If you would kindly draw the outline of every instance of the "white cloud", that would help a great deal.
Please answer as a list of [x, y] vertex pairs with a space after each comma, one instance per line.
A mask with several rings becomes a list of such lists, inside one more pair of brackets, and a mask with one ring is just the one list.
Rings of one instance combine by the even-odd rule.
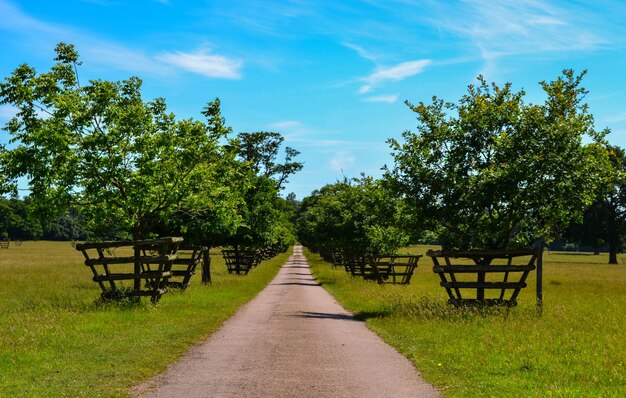
[[367, 60], [376, 62], [377, 61], [379, 57], [367, 51], [363, 48], [360, 46], [350, 43], [343, 43], [343, 45], [357, 52], [358, 55], [362, 58]]
[[112, 67], [118, 70], [122, 70], [140, 74], [167, 75], [171, 74], [172, 70], [171, 66], [157, 60], [153, 57], [140, 51], [135, 49], [131, 49], [121, 45], [107, 41], [87, 37], [75, 45], [77, 49], [86, 64], [97, 64]]
[[7, 1], [0, 0], [0, 15], [3, 15], [0, 19], [0, 29], [3, 29], [17, 31], [36, 31], [49, 34], [58, 34], [62, 32], [62, 29], [54, 25], [39, 21], [36, 19], [29, 16]]
[[376, 102], [389, 103], [393, 103], [397, 102], [399, 94], [395, 94], [393, 95], [383, 95], [367, 97], [364, 100], [368, 102]]
[[591, 8], [583, 3], [578, 4], [566, 2], [559, 4], [534, 0], [521, 0], [513, 2], [494, 2], [490, 0], [468, 0], [456, 6], [442, 5], [433, 13], [430, 23], [436, 27], [459, 36], [470, 43], [469, 50], [478, 49], [490, 68], [493, 63], [502, 57], [533, 53], [549, 53], [571, 51], [582, 51], [595, 49], [609, 42], [603, 31], [612, 24], [607, 20], [605, 27]]
[[622, 122], [626, 121], [626, 112], [622, 112], [622, 113], [613, 114], [608, 116], [604, 118], [604, 121], [608, 123], [613, 123]]
[[[9, 2], [4, 0], [0, 0], [0, 31], [4, 30], [17, 33], [34, 48], [40, 48], [49, 51], [52, 46], [60, 41], [73, 43], [86, 64], [103, 66], [140, 74], [171, 75], [175, 68], [189, 71], [212, 78], [237, 79], [241, 78], [240, 70], [243, 64], [242, 60], [237, 60], [205, 51], [187, 52], [167, 52], [157, 55], [146, 53], [140, 49], [130, 48], [122, 44], [95, 36], [89, 32], [82, 31], [71, 26], [58, 25], [31, 17]], [[169, 4], [169, 0], [155, 0], [164, 4]]]
[[297, 121], [289, 120], [285, 120], [287, 121], [281, 121], [273, 123], [272, 123], [268, 126], [273, 129], [292, 129], [297, 128], [302, 126], [302, 123], [301, 123]]
[[167, 53], [158, 56], [157, 59], [169, 64], [197, 74], [212, 78], [241, 79], [240, 69], [244, 63], [240, 60], [235, 60], [219, 55], [210, 54], [204, 51], [200, 51], [195, 53], [187, 53], [183, 52]]
[[368, 84], [369, 85], [364, 85], [360, 87], [358, 91], [360, 95], [361, 94], [365, 94], [372, 91], [373, 87], [372, 86]]
[[353, 165], [355, 162], [355, 158], [351, 154], [341, 151], [334, 153], [333, 157], [329, 161], [329, 166], [332, 171], [337, 172], [341, 172]]
[[399, 81], [415, 75], [421, 73], [424, 69], [426, 67], [432, 63], [432, 61], [427, 59], [422, 60], [407, 61], [391, 67], [378, 67], [376, 71], [364, 79], [372, 84], [374, 84], [386, 81]]

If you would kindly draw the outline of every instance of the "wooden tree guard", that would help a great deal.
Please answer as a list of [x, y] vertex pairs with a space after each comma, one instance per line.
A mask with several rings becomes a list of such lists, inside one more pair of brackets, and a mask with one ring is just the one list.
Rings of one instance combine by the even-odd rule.
[[[517, 298], [522, 288], [526, 287], [526, 280], [529, 273], [536, 268], [535, 263], [539, 254], [537, 250], [497, 251], [430, 251], [426, 253], [434, 262], [433, 271], [439, 275], [441, 279], [440, 285], [444, 287], [449, 297], [449, 302], [455, 306], [472, 305], [499, 305], [516, 306]], [[450, 259], [470, 259], [474, 264], [453, 264]], [[530, 257], [526, 264], [513, 264], [513, 259], [517, 257]], [[468, 291], [475, 292], [475, 298], [466, 297]], [[512, 275], [519, 275], [518, 279], [514, 281], [509, 280]], [[439, 259], [444, 259], [445, 265], [439, 264]], [[505, 262], [505, 264], [495, 264], [494, 262], [500, 263]]]
[[381, 284], [409, 284], [419, 259], [422, 255], [379, 255], [357, 256], [348, 256], [344, 255], [342, 259], [347, 272], [356, 277], [362, 277], [367, 280], [374, 280]]
[[229, 273], [233, 273], [247, 275], [249, 271], [260, 263], [261, 259], [256, 251], [242, 250], [234, 250], [226, 249], [221, 251]]
[[376, 280], [380, 284], [409, 284], [414, 271], [417, 267], [417, 264], [422, 255], [377, 255], [368, 257], [370, 267], [372, 268], [373, 274]]
[[330, 256], [333, 268], [336, 268], [344, 266], [344, 261], [342, 253], [338, 252], [334, 251], [336, 252], [331, 252]]
[[344, 265], [347, 271], [353, 276], [358, 277], [362, 277], [368, 280], [377, 278], [366, 256], [344, 255], [343, 257]]
[[[93, 280], [98, 283], [102, 291], [101, 295], [103, 299], [116, 299], [126, 297], [133, 297], [150, 296], [152, 301], [156, 303], [167, 290], [167, 284], [169, 279], [173, 274], [171, 270], [179, 245], [184, 240], [178, 236], [138, 241], [130, 241], [87, 243], [77, 244], [75, 249], [82, 252], [85, 258], [85, 265], [89, 266], [93, 274]], [[119, 256], [114, 256], [117, 250], [133, 255]], [[122, 281], [133, 281], [132, 287], [125, 287]]]
[[[203, 262], [208, 254], [208, 248], [203, 246], [181, 245], [176, 253], [178, 257], [172, 261], [171, 270], [172, 275], [165, 285], [169, 288], [174, 288], [182, 290], [186, 289], [189, 286], [191, 277], [196, 273], [197, 266]], [[208, 276], [210, 282], [210, 268]]]

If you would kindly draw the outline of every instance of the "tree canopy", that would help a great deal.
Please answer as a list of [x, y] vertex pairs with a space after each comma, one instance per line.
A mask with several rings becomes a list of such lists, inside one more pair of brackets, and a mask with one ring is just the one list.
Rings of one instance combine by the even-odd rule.
[[237, 135], [237, 139], [230, 143], [235, 147], [237, 155], [245, 161], [249, 163], [255, 173], [270, 178], [275, 181], [275, 186], [278, 191], [282, 190], [290, 175], [295, 174], [303, 168], [303, 164], [294, 160], [301, 152], [287, 146], [284, 151], [285, 159], [283, 163], [277, 163], [276, 160], [279, 154], [284, 139], [279, 133], [271, 132], [258, 132], [250, 133], [242, 132]]
[[617, 264], [617, 254], [625, 249], [626, 227], [626, 154], [623, 149], [608, 144], [606, 148], [611, 167], [605, 185], [601, 186], [597, 196], [592, 204], [585, 212], [581, 223], [573, 224], [566, 232], [566, 238], [596, 248], [608, 246], [610, 264]]
[[543, 236], [547, 239], [555, 237], [573, 220], [579, 220], [594, 198], [598, 187], [606, 177], [606, 153], [602, 148], [605, 132], [596, 132], [592, 117], [584, 100], [586, 90], [580, 86], [584, 73], [577, 75], [571, 70], [564, 70], [562, 76], [551, 82], [540, 82], [547, 98], [543, 104], [536, 105], [524, 103], [525, 91], [513, 92], [510, 82], [502, 87], [488, 83], [479, 75], [477, 86], [469, 85], [467, 93], [455, 104], [433, 97], [432, 103], [407, 104], [417, 115], [417, 132], [403, 132], [403, 143], [392, 138], [389, 142], [393, 151], [394, 167], [386, 171], [385, 176], [404, 197], [416, 220], [423, 222], [423, 227], [436, 231], [445, 248], [503, 248], [528, 245], [533, 239]]
[[5, 192], [16, 191], [18, 177], [27, 177], [34, 207], [42, 218], [55, 219], [72, 207], [79, 210], [81, 218], [87, 229], [97, 236], [115, 225], [122, 235], [138, 239], [147, 237], [158, 224], [183, 212], [191, 218], [205, 217], [203, 227], [213, 233], [237, 230], [241, 218], [236, 211], [244, 200], [239, 174], [246, 175], [242, 165], [234, 160], [235, 156], [227, 145], [220, 144], [230, 131], [221, 115], [219, 99], [210, 102], [203, 112], [207, 121], [178, 120], [167, 109], [165, 100], [161, 98], [145, 102], [141, 96], [141, 79], [134, 77], [116, 82], [96, 80], [81, 84], [78, 76], [79, 58], [74, 46], [61, 43], [56, 48], [56, 63], [49, 72], [39, 74], [30, 66], [22, 65], [0, 84], [0, 103], [13, 105], [19, 111], [4, 128], [11, 136], [12, 148], [3, 147], [0, 151], [0, 167], [3, 173], [2, 187]]
[[408, 236], [402, 227], [402, 218], [404, 213], [403, 202], [393, 195], [380, 180], [375, 180], [369, 176], [359, 179], [346, 180], [325, 186], [314, 192], [302, 201], [300, 217], [298, 221], [298, 237], [302, 243], [320, 252], [328, 252], [339, 251], [347, 255], [386, 254], [393, 254], [396, 250], [409, 242]]

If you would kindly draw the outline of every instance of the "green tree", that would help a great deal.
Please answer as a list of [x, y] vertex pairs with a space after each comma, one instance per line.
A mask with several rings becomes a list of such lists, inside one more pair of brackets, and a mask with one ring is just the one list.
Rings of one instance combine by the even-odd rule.
[[236, 149], [238, 155], [245, 161], [249, 163], [256, 174], [273, 179], [277, 190], [280, 191], [284, 188], [284, 184], [288, 182], [288, 177], [298, 172], [303, 168], [303, 164], [293, 160], [301, 153], [290, 147], [285, 147], [285, 158], [282, 164], [276, 162], [282, 144], [284, 139], [279, 133], [269, 132], [263, 132], [245, 133], [238, 133], [237, 139], [232, 142]]
[[[186, 211], [201, 212], [220, 182], [211, 178], [226, 150], [218, 143], [228, 131], [219, 114], [219, 100], [210, 103], [204, 111], [207, 121], [177, 120], [167, 109], [163, 99], [144, 102], [141, 97], [141, 80], [135, 77], [119, 82], [94, 80], [82, 85], [76, 72], [80, 64], [78, 54], [73, 46], [61, 43], [56, 48], [56, 63], [49, 72], [39, 74], [27, 64], [19, 66], [0, 86], [0, 104], [10, 104], [18, 109], [17, 115], [8, 122], [4, 129], [11, 135], [15, 148], [0, 150], [0, 167], [4, 176], [3, 187], [5, 191], [16, 190], [18, 177], [27, 176], [33, 202], [42, 219], [54, 219], [65, 213], [69, 207], [78, 208], [87, 229], [96, 233], [110, 230], [112, 224], [127, 237], [144, 239], [163, 218], [173, 217], [179, 210], [179, 204], [195, 203], [201, 206], [187, 206]], [[194, 195], [204, 195], [201, 201]]]
[[[480, 76], [478, 86], [470, 85], [467, 92], [457, 104], [445, 102], [434, 97], [431, 104], [406, 105], [417, 114], [418, 132], [406, 131], [403, 135], [404, 142], [389, 140], [396, 166], [385, 173], [386, 177], [405, 198], [414, 218], [422, 221], [423, 228], [438, 232], [445, 248], [478, 248], [497, 249], [527, 245], [536, 237], [553, 238], [573, 220], [579, 220], [605, 178], [606, 157], [601, 145], [606, 132], [595, 132], [593, 118], [583, 100], [587, 92], [580, 84], [585, 72], [577, 76], [570, 70], [565, 70], [555, 81], [540, 83], [547, 97], [545, 104], [533, 105], [524, 103], [524, 91], [512, 92], [510, 82], [503, 87], [488, 83]], [[591, 140], [591, 144], [583, 144], [584, 137]]]
[[230, 239], [230, 244], [236, 248], [258, 249], [270, 247], [278, 247], [283, 249], [296, 242], [292, 224], [289, 219], [289, 214], [282, 212], [279, 206], [280, 199], [275, 185], [275, 181], [263, 175], [254, 175], [250, 178], [253, 182], [244, 195], [245, 202], [239, 210], [243, 220], [236, 232]]
[[403, 202], [386, 188], [382, 181], [375, 180], [370, 177], [363, 177], [359, 179], [346, 180], [325, 186], [304, 199], [298, 225], [298, 236], [301, 242], [312, 249], [322, 252], [339, 251], [349, 255], [384, 254], [392, 254], [399, 248], [407, 244], [409, 236], [403, 230], [402, 216], [405, 212]]
[[611, 167], [606, 186], [602, 187], [601, 191], [591, 206], [586, 210], [582, 222], [571, 226], [567, 232], [567, 238], [595, 247], [607, 245], [609, 250], [609, 264], [617, 264], [617, 253], [624, 251], [626, 234], [626, 155], [623, 148], [608, 145], [607, 149]]
[[43, 231], [42, 226], [32, 213], [29, 198], [21, 199], [16, 197], [8, 198], [0, 197], [0, 238], [5, 239], [19, 240], [36, 239], [41, 238]]

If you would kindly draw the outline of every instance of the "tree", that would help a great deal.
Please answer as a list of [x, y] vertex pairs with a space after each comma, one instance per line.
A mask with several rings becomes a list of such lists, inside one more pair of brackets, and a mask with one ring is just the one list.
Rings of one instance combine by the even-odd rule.
[[285, 147], [285, 161], [281, 164], [277, 164], [276, 159], [284, 139], [280, 134], [272, 132], [263, 132], [245, 133], [238, 133], [237, 139], [232, 144], [235, 146], [237, 154], [245, 161], [249, 163], [255, 173], [273, 179], [277, 190], [280, 191], [284, 188], [284, 184], [288, 182], [287, 178], [291, 175], [296, 173], [303, 168], [303, 164], [292, 160], [300, 154], [300, 152], [290, 147]]
[[282, 212], [279, 207], [279, 196], [275, 185], [275, 181], [263, 175], [251, 177], [253, 182], [244, 194], [245, 202], [240, 210], [243, 220], [236, 232], [229, 240], [230, 245], [236, 248], [257, 249], [272, 247], [284, 249], [295, 242], [295, 236], [292, 225], [289, 219], [289, 214]]
[[[500, 249], [516, 246], [525, 246], [538, 237], [553, 238], [573, 220], [578, 220], [593, 200], [595, 193], [605, 177], [606, 157], [602, 147], [604, 132], [596, 132], [593, 127], [593, 118], [583, 100], [587, 91], [579, 85], [585, 73], [576, 76], [572, 70], [565, 70], [556, 81], [540, 83], [548, 98], [543, 105], [525, 104], [524, 91], [512, 92], [510, 82], [503, 87], [488, 83], [479, 75], [478, 86], [470, 85], [467, 92], [456, 105], [433, 97], [432, 104], [407, 105], [418, 115], [418, 133], [407, 131], [403, 134], [404, 143], [389, 139], [395, 166], [384, 174], [392, 185], [404, 196], [413, 212], [413, 218], [422, 220], [424, 228], [439, 232], [443, 247], [460, 249], [477, 248]], [[586, 145], [581, 142], [587, 136], [592, 142]]]
[[28, 177], [33, 203], [42, 219], [53, 219], [65, 214], [69, 206], [78, 209], [87, 229], [96, 233], [115, 225], [124, 237], [144, 239], [162, 219], [172, 217], [179, 211], [179, 204], [193, 203], [199, 206], [187, 206], [186, 211], [199, 213], [206, 210], [202, 205], [209, 203], [211, 194], [220, 189], [215, 185], [223, 182], [212, 178], [220, 167], [225, 150], [218, 142], [230, 131], [223, 124], [219, 109], [219, 100], [210, 103], [204, 111], [207, 121], [177, 120], [167, 109], [163, 99], [144, 102], [141, 97], [141, 80], [135, 77], [119, 82], [93, 80], [82, 86], [77, 71], [80, 64], [78, 54], [72, 45], [61, 43], [56, 47], [56, 63], [49, 72], [39, 74], [27, 64], [19, 66], [0, 86], [0, 104], [10, 104], [18, 109], [17, 115], [8, 122], [4, 129], [12, 136], [13, 149], [2, 148], [0, 152], [0, 167], [4, 176], [3, 187], [5, 191], [16, 190], [18, 177]]
[[321, 252], [339, 251], [347, 255], [361, 256], [369, 254], [392, 254], [399, 248], [408, 243], [408, 236], [402, 227], [403, 202], [389, 191], [381, 181], [366, 177], [358, 179], [346, 180], [325, 186], [303, 200], [301, 213], [298, 223], [298, 238], [306, 246]]
[[19, 240], [36, 239], [40, 238], [42, 234], [42, 226], [32, 214], [29, 198], [21, 200], [16, 197], [8, 198], [0, 197], [0, 238], [5, 239]]
[[576, 224], [570, 227], [567, 232], [567, 237], [592, 246], [597, 247], [606, 244], [609, 250], [609, 264], [617, 264], [617, 254], [625, 248], [626, 226], [626, 154], [621, 147], [607, 145], [607, 151], [611, 166], [609, 177], [593, 203], [585, 212], [582, 223]]

